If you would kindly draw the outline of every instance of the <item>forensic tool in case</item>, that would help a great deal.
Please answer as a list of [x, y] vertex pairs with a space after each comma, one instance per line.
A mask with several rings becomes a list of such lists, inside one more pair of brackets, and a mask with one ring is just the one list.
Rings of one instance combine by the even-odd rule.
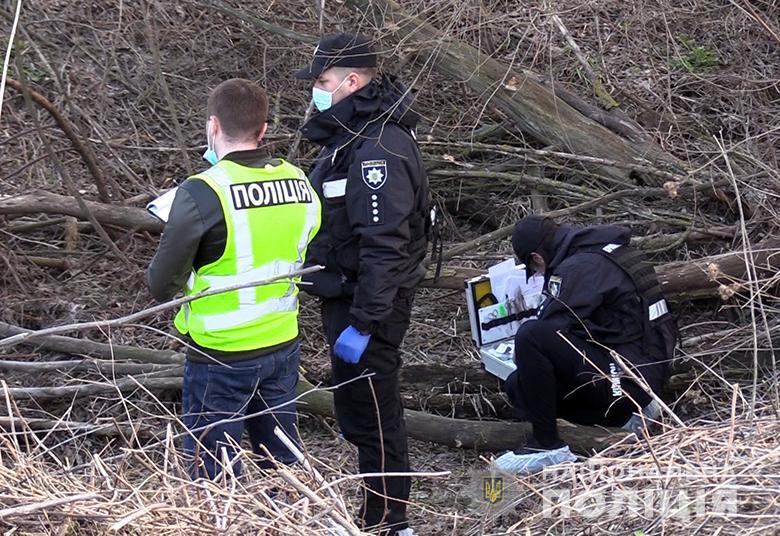
[[466, 281], [466, 295], [472, 338], [479, 351], [482, 364], [487, 371], [503, 380], [516, 368], [514, 361], [514, 337], [517, 330], [522, 323], [534, 317], [536, 308], [541, 304], [542, 298], [543, 277], [537, 274], [530, 278], [526, 277], [525, 265], [515, 265], [514, 259], [510, 259], [489, 268], [487, 274]]

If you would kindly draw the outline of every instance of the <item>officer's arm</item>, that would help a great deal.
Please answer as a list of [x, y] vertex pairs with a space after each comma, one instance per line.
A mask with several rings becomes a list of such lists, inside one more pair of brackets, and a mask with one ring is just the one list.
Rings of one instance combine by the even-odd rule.
[[605, 300], [607, 294], [613, 289], [619, 281], [614, 280], [611, 266], [605, 266], [599, 258], [588, 255], [578, 255], [563, 262], [549, 278], [547, 288], [547, 298], [540, 308], [538, 318], [552, 323], [557, 329], [566, 330], [574, 326], [581, 325], [589, 319], [593, 313]]
[[372, 141], [364, 142], [349, 169], [346, 198], [347, 210], [353, 233], [359, 237], [359, 266], [358, 281], [350, 312], [350, 322], [362, 331], [372, 331], [376, 324], [390, 313], [393, 300], [397, 291], [397, 270], [409, 260], [408, 246], [410, 241], [409, 218], [413, 211], [415, 194], [407, 160], [384, 147], [382, 138], [379, 143]]
[[192, 270], [194, 259], [204, 232], [204, 227], [202, 217], [197, 205], [188, 191], [181, 186], [177, 192], [171, 208], [169, 219], [164, 228], [158, 249], [147, 271], [147, 280], [151, 294], [157, 301], [167, 301], [184, 288]]

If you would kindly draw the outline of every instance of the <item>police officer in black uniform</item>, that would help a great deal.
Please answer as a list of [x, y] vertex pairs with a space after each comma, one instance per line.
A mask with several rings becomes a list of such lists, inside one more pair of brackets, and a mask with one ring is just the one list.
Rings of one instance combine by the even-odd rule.
[[512, 238], [514, 253], [533, 272], [544, 273], [546, 298], [537, 312], [537, 319], [522, 324], [515, 339], [516, 371], [507, 378], [505, 388], [515, 407], [532, 424], [533, 438], [524, 449], [504, 454], [495, 461], [499, 469], [520, 474], [535, 472], [546, 466], [576, 459], [558, 435], [556, 417], [562, 417], [577, 424], [623, 426], [635, 432], [642, 421], [636, 411], [651, 419], [659, 415], [658, 405], [647, 392], [629, 377], [610, 354], [611, 349], [657, 394], [668, 379], [677, 335], [676, 325], [669, 311], [653, 269], [641, 253], [629, 245], [630, 231], [622, 227], [606, 225], [583, 228], [556, 224], [552, 219], [530, 215], [516, 225]]
[[[397, 79], [377, 72], [377, 58], [366, 38], [343, 33], [321, 39], [311, 63], [295, 75], [313, 81], [312, 99], [318, 111], [301, 129], [305, 138], [323, 147], [308, 177], [323, 201], [323, 226], [309, 248], [307, 264], [321, 264], [327, 268], [306, 279], [302, 289], [322, 298], [322, 321], [331, 352], [333, 382], [341, 385], [334, 393], [336, 416], [344, 437], [358, 447], [359, 469], [362, 473], [409, 472], [407, 441], [398, 381], [401, 362], [399, 348], [409, 325], [415, 287], [423, 277], [429, 230], [429, 195], [426, 175], [413, 131], [419, 117], [411, 109], [411, 95]], [[377, 528], [384, 534], [409, 535], [405, 503], [410, 491], [409, 477], [368, 477], [360, 518], [365, 527]]]

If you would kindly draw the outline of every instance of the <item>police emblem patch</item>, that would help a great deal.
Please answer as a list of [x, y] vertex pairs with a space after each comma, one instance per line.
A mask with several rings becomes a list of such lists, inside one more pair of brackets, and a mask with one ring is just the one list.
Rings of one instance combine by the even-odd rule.
[[561, 290], [562, 278], [559, 276], [551, 276], [549, 280], [548, 287], [549, 292], [552, 297], [558, 298]]
[[372, 160], [361, 162], [362, 177], [365, 184], [370, 188], [376, 190], [380, 189], [385, 183], [387, 179], [387, 169], [386, 160]]

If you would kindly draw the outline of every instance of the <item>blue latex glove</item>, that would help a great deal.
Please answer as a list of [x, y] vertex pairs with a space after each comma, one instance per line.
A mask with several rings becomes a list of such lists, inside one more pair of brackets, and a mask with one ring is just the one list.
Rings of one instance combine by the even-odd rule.
[[362, 356], [369, 342], [371, 336], [362, 334], [358, 329], [350, 325], [341, 333], [336, 342], [334, 348], [335, 355], [347, 363], [354, 364], [358, 363]]

